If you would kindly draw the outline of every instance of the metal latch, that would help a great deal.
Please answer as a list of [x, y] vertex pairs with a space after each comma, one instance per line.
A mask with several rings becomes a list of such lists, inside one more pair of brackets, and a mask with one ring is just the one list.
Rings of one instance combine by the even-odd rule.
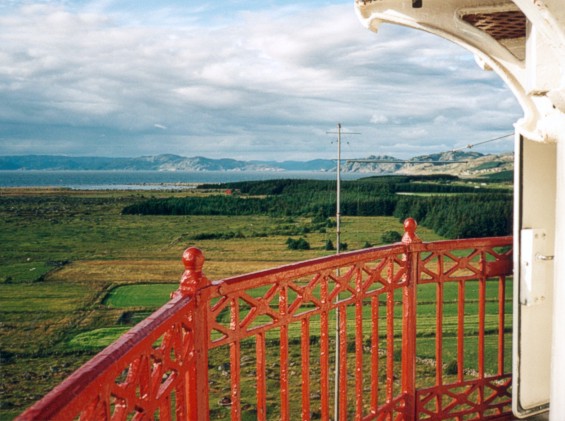
[[552, 242], [548, 240], [545, 229], [523, 229], [521, 232], [520, 257], [520, 304], [530, 306], [542, 304], [546, 300], [548, 287], [549, 283], [552, 282], [552, 262], [554, 258], [551, 252], [553, 246]]

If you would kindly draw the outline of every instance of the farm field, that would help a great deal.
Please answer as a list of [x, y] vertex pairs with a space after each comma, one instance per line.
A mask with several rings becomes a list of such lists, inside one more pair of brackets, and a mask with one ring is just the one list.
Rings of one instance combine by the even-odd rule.
[[[0, 336], [1, 375], [0, 394], [0, 420], [11, 419], [42, 396], [88, 359], [167, 301], [170, 292], [176, 289], [183, 269], [180, 259], [185, 247], [198, 246], [207, 258], [203, 271], [209, 279], [214, 280], [335, 253], [324, 248], [327, 241], [336, 239], [332, 228], [309, 232], [312, 217], [296, 217], [197, 215], [122, 215], [122, 209], [144, 198], [201, 195], [202, 191], [146, 192], [124, 191], [84, 191], [45, 189], [2, 189], [0, 193]], [[386, 231], [403, 232], [402, 224], [395, 217], [342, 217], [342, 241], [352, 250], [382, 243], [381, 238]], [[418, 339], [419, 354], [424, 358], [432, 358], [435, 311], [435, 290], [430, 289], [419, 294], [419, 301], [425, 304], [418, 320], [421, 335]], [[451, 321], [456, 310], [450, 290], [445, 290], [444, 327], [448, 336], [456, 326]], [[304, 237], [310, 245], [310, 250], [290, 250], [285, 241], [290, 237]], [[443, 239], [429, 229], [419, 226], [418, 234], [425, 242]], [[239, 233], [228, 239], [212, 238], [214, 233], [227, 231]], [[224, 356], [212, 355], [212, 366], [222, 366]], [[476, 320], [476, 306], [469, 305], [467, 317]], [[488, 288], [489, 304], [496, 302], [496, 290]], [[453, 348], [444, 349], [446, 363], [453, 359]], [[225, 388], [219, 380], [214, 391], [220, 398]], [[487, 315], [487, 329], [494, 329], [497, 322]], [[225, 408], [218, 408], [214, 413], [219, 419], [226, 415]], [[466, 359], [472, 369], [476, 356], [471, 354]], [[494, 339], [487, 341], [487, 351], [497, 345]], [[506, 324], [509, 333], [512, 319], [508, 316]], [[474, 332], [469, 331], [469, 344], [474, 340]], [[298, 338], [300, 333], [291, 331], [289, 336]], [[270, 408], [276, 411], [276, 395]], [[475, 291], [471, 286], [466, 292], [471, 296]], [[507, 286], [506, 294], [510, 298], [511, 286]]]

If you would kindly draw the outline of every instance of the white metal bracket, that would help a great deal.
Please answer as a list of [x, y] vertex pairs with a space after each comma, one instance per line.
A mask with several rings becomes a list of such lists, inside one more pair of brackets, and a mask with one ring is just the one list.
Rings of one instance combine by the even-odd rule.
[[523, 229], [521, 232], [521, 242], [520, 263], [521, 267], [520, 286], [520, 304], [530, 306], [541, 304], [547, 297], [547, 284], [549, 280], [547, 275], [548, 265], [552, 264], [553, 256], [551, 253], [552, 244], [548, 241], [545, 229]]

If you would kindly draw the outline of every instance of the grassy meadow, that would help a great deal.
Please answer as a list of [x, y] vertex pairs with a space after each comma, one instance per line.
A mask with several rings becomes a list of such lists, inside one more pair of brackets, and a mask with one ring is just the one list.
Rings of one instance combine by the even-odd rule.
[[[325, 249], [326, 240], [335, 240], [333, 228], [308, 233], [311, 218], [255, 216], [186, 216], [124, 215], [120, 212], [126, 206], [151, 197], [181, 197], [206, 194], [196, 190], [143, 192], [129, 191], [81, 191], [57, 189], [0, 189], [0, 334], [1, 380], [0, 385], [0, 420], [11, 419], [42, 396], [88, 359], [168, 300], [169, 293], [177, 288], [183, 268], [180, 257], [187, 246], [198, 246], [207, 258], [203, 271], [209, 279], [213, 280], [334, 253]], [[381, 236], [388, 230], [403, 231], [402, 224], [394, 217], [343, 217], [341, 227], [341, 240], [352, 250], [381, 243]], [[419, 326], [423, 329], [418, 345], [422, 357], [432, 358], [435, 323], [434, 289], [418, 297], [430, 305], [419, 316]], [[311, 246], [309, 250], [290, 250], [285, 242], [289, 237], [304, 237]], [[450, 313], [455, 309], [446, 290], [445, 328], [449, 334], [456, 326]], [[193, 240], [215, 232], [228, 230], [239, 234], [233, 238]], [[417, 233], [425, 242], [443, 239], [430, 230], [420, 226]], [[221, 397], [230, 381], [218, 382], [211, 392]], [[444, 350], [444, 363], [454, 359], [453, 346]], [[221, 366], [224, 358], [219, 350], [210, 364]], [[215, 408], [214, 417], [222, 418], [230, 412], [224, 408]], [[496, 321], [487, 316], [487, 329], [496, 328]], [[476, 318], [476, 310], [470, 304], [468, 318]], [[247, 386], [252, 390], [252, 379], [243, 376]], [[269, 410], [275, 411], [277, 403], [275, 395]], [[496, 340], [488, 340], [487, 348], [496, 346]], [[469, 368], [476, 356], [468, 355]], [[290, 336], [299, 338], [300, 332], [291, 332]], [[285, 232], [302, 234], [288, 236]]]

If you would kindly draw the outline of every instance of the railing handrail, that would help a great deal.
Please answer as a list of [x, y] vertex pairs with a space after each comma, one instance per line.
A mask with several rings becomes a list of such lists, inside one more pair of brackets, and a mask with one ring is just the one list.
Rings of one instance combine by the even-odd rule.
[[341, 253], [302, 261], [240, 275], [234, 276], [211, 282], [207, 287], [213, 291], [213, 295], [236, 291], [239, 285], [243, 288], [249, 288], [249, 281], [258, 286], [267, 285], [274, 276], [290, 273], [294, 276], [304, 276], [323, 269], [330, 270], [341, 266], [345, 263], [349, 264], [378, 257], [386, 254], [440, 250], [448, 248], [463, 248], [467, 245], [473, 245], [478, 247], [495, 246], [503, 246], [512, 242], [512, 236], [500, 236], [498, 237], [487, 237], [412, 243], [407, 244], [402, 242]]
[[261, 286], [269, 284], [273, 277], [280, 275], [305, 276], [321, 270], [330, 270], [340, 267], [344, 265], [373, 259], [373, 258], [396, 253], [403, 253], [406, 249], [404, 244], [400, 243], [393, 244], [346, 252], [307, 260], [258, 271], [242, 275], [238, 275], [220, 280], [211, 283], [210, 288], [215, 291], [221, 294], [236, 291], [239, 286], [249, 288], [249, 283], [253, 281], [257, 286]]
[[[155, 350], [155, 343], [182, 330], [186, 338], [181, 341], [184, 354], [174, 354], [178, 373], [167, 382], [158, 385], [165, 390], [176, 389], [178, 405], [186, 404], [187, 408], [177, 408], [177, 419], [196, 414], [205, 419], [191, 401], [204, 398], [189, 386], [197, 386], [200, 391], [205, 390], [208, 382], [197, 381], [194, 365], [204, 366], [203, 359], [195, 364], [196, 358], [207, 359], [207, 350], [212, 342], [208, 328], [207, 303], [213, 298], [237, 293], [243, 290], [266, 285], [286, 279], [301, 277], [394, 256], [415, 256], [415, 253], [468, 248], [490, 248], [511, 245], [512, 237], [497, 237], [440, 241], [427, 243], [421, 242], [415, 235], [415, 227], [405, 223], [406, 232], [402, 242], [388, 245], [317, 258], [212, 282], [208, 281], [202, 273], [204, 257], [198, 249], [188, 248], [183, 255], [185, 270], [178, 289], [170, 301], [146, 319], [134, 327], [80, 368], [38, 402], [20, 416], [18, 420], [47, 419], [75, 419], [87, 405], [89, 414], [102, 414], [107, 419], [116, 406], [123, 405], [130, 409], [126, 403], [111, 403], [110, 399], [128, 399], [117, 397], [123, 394], [143, 399], [150, 395], [161, 396], [155, 391], [127, 391], [126, 379], [123, 388], [116, 380], [125, 370], [130, 377], [131, 365], [154, 364], [154, 360], [165, 361], [173, 350], [164, 346], [163, 351]], [[411, 278], [409, 258], [398, 271], [401, 276]], [[506, 264], [501, 268], [497, 267], [491, 270], [493, 276], [503, 275], [509, 270]], [[342, 304], [332, 300], [326, 303], [324, 311]], [[136, 360], [139, 355], [146, 355], [145, 362]], [[205, 348], [204, 352], [195, 351], [194, 347]], [[161, 408], [156, 404], [150, 404], [149, 408]], [[286, 320], [276, 325], [283, 325], [289, 322]], [[233, 340], [229, 338], [221, 342], [229, 342]], [[201, 322], [205, 327], [199, 331]], [[200, 317], [197, 325], [193, 321]], [[242, 340], [242, 335], [235, 340]], [[142, 369], [135, 368], [135, 373]]]
[[125, 368], [120, 363], [130, 357], [138, 349], [150, 345], [162, 335], [171, 321], [178, 317], [185, 310], [192, 299], [187, 296], [176, 296], [148, 317], [136, 325], [78, 369], [35, 404], [16, 419], [22, 420], [74, 419], [76, 413], [79, 412], [77, 402], [81, 395], [89, 393], [93, 389], [101, 386], [100, 380], [105, 377], [117, 376]]
[[[74, 416], [65, 416], [63, 412], [76, 413], [78, 405], [74, 404], [82, 394], [88, 394], [91, 389], [100, 386], [99, 378], [117, 376], [124, 368], [120, 363], [125, 360], [138, 348], [153, 344], [156, 339], [161, 336], [166, 329], [167, 323], [179, 316], [179, 312], [185, 311], [192, 297], [187, 295], [177, 294], [172, 299], [146, 319], [136, 325], [78, 369], [35, 404], [15, 419], [19, 421], [43, 419], [73, 419]], [[232, 291], [237, 289], [239, 285], [249, 287], [248, 281], [259, 280], [255, 285], [266, 285], [271, 277], [291, 272], [296, 275], [306, 275], [322, 268], [327, 269], [338, 267], [341, 262], [351, 262], [354, 258], [363, 257], [368, 258], [393, 252], [402, 253], [405, 249], [405, 245], [397, 243], [373, 248], [347, 252], [337, 255], [326, 256], [241, 275], [237, 275], [213, 282], [201, 288], [213, 291], [211, 296], [217, 296], [224, 287]]]

